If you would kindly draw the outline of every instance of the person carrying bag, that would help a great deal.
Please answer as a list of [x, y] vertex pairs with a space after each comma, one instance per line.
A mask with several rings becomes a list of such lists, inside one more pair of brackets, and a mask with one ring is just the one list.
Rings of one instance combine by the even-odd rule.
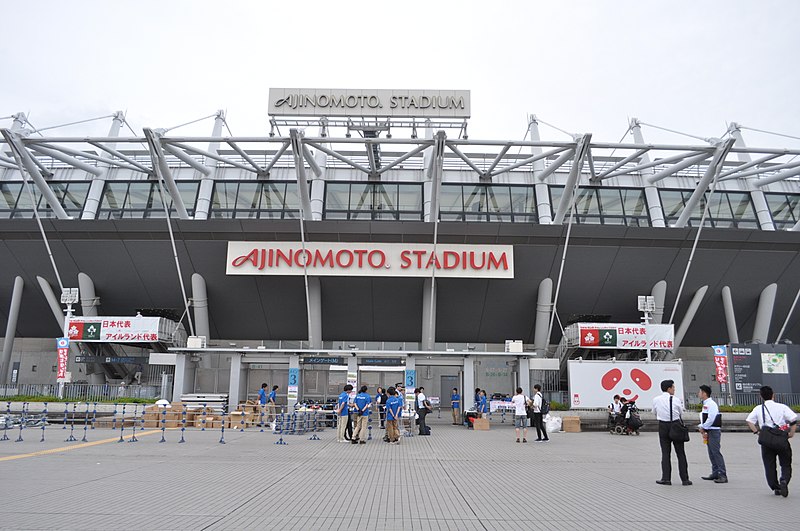
[[673, 408], [672, 406], [673, 398], [671, 395], [669, 400], [670, 404], [670, 422], [669, 437], [672, 442], [681, 442], [685, 443], [690, 441], [690, 436], [688, 427], [684, 423], [681, 417], [676, 420], [673, 419]]

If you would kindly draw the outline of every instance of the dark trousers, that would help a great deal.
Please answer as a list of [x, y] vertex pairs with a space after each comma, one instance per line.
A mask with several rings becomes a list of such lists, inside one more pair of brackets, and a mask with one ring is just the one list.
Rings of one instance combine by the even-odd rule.
[[780, 480], [784, 481], [788, 484], [791, 478], [792, 472], [791, 464], [792, 458], [792, 451], [790, 445], [786, 450], [779, 452], [761, 445], [762, 459], [766, 476], [767, 482], [770, 488], [774, 490], [779, 488], [779, 484], [776, 466], [776, 457], [780, 463], [781, 474]]
[[705, 431], [708, 435], [708, 440], [707, 449], [712, 468], [711, 477], [727, 477], [725, 462], [721, 452], [721, 430], [717, 429], [710, 429]]
[[678, 459], [678, 466], [680, 478], [683, 482], [689, 480], [688, 473], [688, 464], [684, 447], [684, 442], [679, 442], [671, 441], [669, 437], [670, 426], [671, 422], [659, 421], [659, 439], [661, 451], [661, 456], [662, 480], [670, 481], [672, 469], [671, 460], [671, 450], [673, 445]]
[[428, 413], [427, 409], [422, 408], [418, 411], [419, 419], [419, 435], [427, 435], [426, 417]]
[[548, 440], [549, 438], [545, 427], [543, 421], [543, 417], [542, 413], [534, 413], [533, 422], [535, 428], [537, 433], [537, 439], [541, 439]]

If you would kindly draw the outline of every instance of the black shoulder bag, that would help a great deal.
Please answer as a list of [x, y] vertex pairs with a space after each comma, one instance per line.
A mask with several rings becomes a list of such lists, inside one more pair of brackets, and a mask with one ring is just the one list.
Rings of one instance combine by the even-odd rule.
[[673, 397], [670, 396], [669, 404], [670, 410], [670, 418], [669, 439], [674, 442], [688, 442], [690, 439], [689, 430], [680, 417], [676, 420], [673, 420]]
[[[775, 451], [781, 452], [789, 448], [788, 431], [785, 431], [774, 425], [775, 423], [768, 409], [762, 403], [762, 422], [759, 433], [758, 439], [758, 443], [763, 446]], [[765, 413], [769, 415], [773, 426], [766, 426]]]

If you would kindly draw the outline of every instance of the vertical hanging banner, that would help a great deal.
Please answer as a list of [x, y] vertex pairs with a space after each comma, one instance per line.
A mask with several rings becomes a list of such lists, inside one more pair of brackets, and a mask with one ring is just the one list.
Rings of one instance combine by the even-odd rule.
[[57, 381], [64, 381], [67, 377], [67, 369], [69, 346], [69, 338], [59, 338], [56, 340], [57, 352]]
[[719, 346], [713, 346], [714, 354], [714, 360], [717, 382], [721, 384], [726, 384], [728, 381], [728, 371], [727, 348], [724, 344]]
[[299, 368], [289, 368], [288, 379], [287, 399], [290, 401], [296, 401], [298, 397], [299, 379]]

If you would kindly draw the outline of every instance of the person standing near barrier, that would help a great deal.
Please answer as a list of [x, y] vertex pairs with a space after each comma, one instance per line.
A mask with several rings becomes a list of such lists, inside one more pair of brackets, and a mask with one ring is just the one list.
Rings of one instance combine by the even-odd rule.
[[673, 422], [679, 422], [684, 411], [682, 400], [674, 396], [675, 388], [673, 380], [663, 380], [660, 385], [662, 394], [653, 399], [653, 411], [659, 423], [659, 438], [661, 453], [661, 467], [662, 471], [661, 478], [655, 482], [661, 485], [671, 485], [671, 474], [672, 470], [671, 457], [671, 450], [673, 446], [678, 460], [680, 478], [684, 486], [692, 485], [688, 473], [688, 464], [684, 447], [684, 440], [674, 440], [669, 436]]
[[701, 434], [706, 442], [709, 457], [712, 467], [711, 475], [702, 477], [703, 480], [711, 480], [717, 483], [728, 483], [726, 468], [724, 459], [721, 453], [721, 423], [722, 417], [719, 412], [719, 408], [715, 401], [711, 398], [711, 388], [707, 385], [699, 386], [698, 396], [702, 401], [699, 430]]
[[354, 402], [357, 418], [357, 425], [352, 440], [352, 444], [366, 444], [368, 436], [368, 423], [372, 401], [371, 397], [368, 393], [368, 386], [362, 385], [359, 392], [356, 396]]
[[485, 390], [480, 390], [478, 396], [477, 410], [481, 418], [487, 418], [489, 410], [488, 402]]
[[338, 397], [335, 411], [337, 419], [337, 442], [346, 442], [345, 434], [348, 422], [349, 412], [349, 396], [354, 386], [348, 384], [344, 386], [343, 391]]
[[544, 425], [543, 419], [544, 415], [542, 410], [543, 398], [541, 391], [541, 384], [535, 384], [534, 389], [535, 393], [532, 399], [533, 405], [532, 403], [534, 426], [537, 433], [537, 437], [536, 442], [549, 442], [549, 437], [546, 428]]
[[403, 401], [397, 396], [397, 390], [393, 387], [388, 388], [388, 396], [385, 407], [387, 441], [391, 444], [399, 444], [400, 432], [398, 426], [398, 419], [400, 418]]
[[380, 429], [385, 429], [385, 407], [386, 401], [388, 397], [385, 391], [382, 387], [378, 387], [376, 391], [375, 400], [375, 404], [379, 415]]
[[[792, 450], [788, 440], [794, 436], [797, 426], [797, 414], [787, 406], [773, 400], [773, 389], [769, 386], [761, 386], [760, 393], [763, 403], [755, 407], [746, 420], [752, 432], [759, 435], [759, 443], [761, 447], [762, 460], [768, 485], [775, 495], [788, 496], [788, 487], [792, 474]], [[785, 437], [781, 436], [780, 449], [774, 447], [779, 437], [771, 436], [772, 442], [762, 438], [761, 431], [776, 428], [786, 433]], [[779, 462], [781, 471], [781, 476], [779, 481], [776, 466], [776, 457]], [[771, 432], [765, 435], [773, 435]]]
[[266, 414], [267, 395], [267, 391], [268, 383], [262, 383], [260, 388], [258, 392], [258, 401], [261, 411], [262, 421], [265, 414], [269, 421], [269, 415]]
[[461, 398], [457, 388], [453, 388], [451, 395], [451, 401], [452, 415], [453, 425], [458, 425], [461, 423], [460, 418], [460, 408]]
[[516, 442], [520, 443], [520, 429], [522, 429], [523, 436], [522, 441], [523, 443], [527, 443], [527, 434], [528, 430], [527, 425], [527, 416], [526, 407], [528, 399], [523, 393], [522, 387], [518, 387], [514, 396], [511, 400], [515, 408], [515, 417], [514, 417], [516, 437]]
[[268, 413], [267, 418], [268, 422], [276, 421], [276, 406], [278, 385], [274, 385], [267, 398], [267, 409]]
[[431, 412], [432, 409], [430, 403], [424, 393], [424, 387], [415, 388], [415, 409], [418, 415], [419, 427], [419, 435], [424, 436], [430, 435], [430, 431], [426, 423], [427, 414]]

